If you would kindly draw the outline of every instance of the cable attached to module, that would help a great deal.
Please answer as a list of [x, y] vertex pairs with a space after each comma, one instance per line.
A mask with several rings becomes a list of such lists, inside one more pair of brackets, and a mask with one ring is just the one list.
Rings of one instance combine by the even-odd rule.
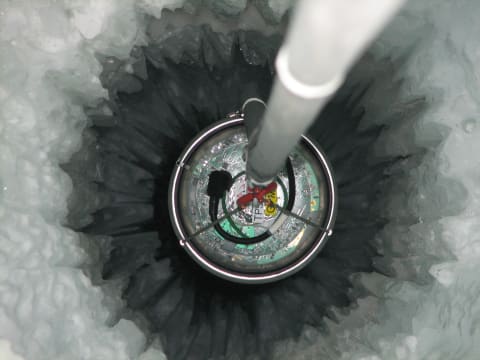
[[[209, 215], [216, 231], [225, 239], [238, 244], [253, 244], [265, 240], [273, 234], [268, 230], [254, 237], [248, 237], [244, 236], [240, 237], [234, 236], [223, 229], [218, 221], [218, 206], [220, 201], [233, 184], [233, 179], [230, 173], [222, 170], [210, 172], [209, 181], [207, 187], [207, 194], [209, 197]], [[268, 193], [276, 189], [276, 183], [273, 182], [265, 188], [256, 190], [246, 194], [238, 199], [237, 203], [240, 208], [244, 207], [254, 200], [263, 201], [264, 196]], [[285, 209], [290, 212], [293, 208], [295, 197], [295, 180], [293, 168], [290, 158], [287, 158], [286, 165], [289, 186], [288, 195], [288, 200]]]

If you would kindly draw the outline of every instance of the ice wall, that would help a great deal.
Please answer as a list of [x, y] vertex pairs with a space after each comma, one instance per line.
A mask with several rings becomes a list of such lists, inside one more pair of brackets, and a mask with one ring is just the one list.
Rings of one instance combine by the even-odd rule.
[[[396, 154], [404, 155], [419, 147], [428, 151], [423, 161], [412, 166], [405, 162], [401, 177], [393, 181], [388, 199], [381, 200], [390, 222], [374, 241], [389, 250], [383, 254], [390, 260], [377, 263], [379, 273], [361, 274], [356, 280], [368, 289], [368, 296], [346, 314], [339, 313], [337, 322], [329, 322], [329, 336], [318, 336], [307, 330], [299, 343], [279, 346], [279, 358], [294, 356], [300, 359], [318, 358], [321, 354], [324, 358], [367, 359], [475, 359], [480, 354], [478, 320], [480, 316], [480, 284], [475, 270], [479, 264], [479, 229], [480, 195], [478, 187], [480, 176], [480, 159], [475, 155], [479, 150], [480, 131], [478, 125], [479, 95], [479, 43], [474, 34], [480, 29], [476, 17], [480, 4], [474, 1], [441, 2], [423, 2], [410, 2], [376, 46], [377, 51], [394, 52], [422, 34], [423, 40], [417, 43], [405, 71], [408, 78], [407, 93], [428, 93], [430, 106], [417, 123], [406, 125], [385, 122], [390, 126], [376, 144], [376, 155]], [[438, 263], [429, 268], [429, 273], [437, 279], [433, 284], [424, 284], [407, 269], [412, 269], [415, 274], [432, 258]], [[433, 151], [432, 144], [440, 140], [441, 145]], [[396, 274], [393, 278], [380, 273], [391, 274], [392, 266]]]
[[[159, 17], [164, 6], [171, 9], [184, 5], [184, 1], [44, 1], [0, 1], [0, 184], [0, 358], [5, 359], [131, 359], [162, 359], [160, 344], [152, 344], [131, 321], [117, 319], [116, 310], [120, 305], [113, 291], [92, 285], [99, 256], [93, 241], [65, 227], [68, 199], [73, 183], [60, 167], [81, 147], [82, 131], [89, 124], [83, 106], [95, 105], [107, 95], [100, 82], [101, 66], [96, 54], [127, 59], [133, 46], [145, 44], [145, 13]], [[380, 200], [390, 222], [373, 242], [381, 243], [386, 252], [376, 265], [380, 272], [395, 275], [359, 274], [356, 280], [360, 292], [368, 289], [366, 297], [347, 313], [339, 311], [337, 323], [330, 322], [328, 336], [306, 328], [301, 339], [284, 342], [278, 345], [278, 357], [295, 358], [393, 358], [474, 359], [479, 352], [477, 322], [480, 317], [479, 284], [475, 271], [479, 261], [479, 167], [478, 80], [479, 42], [476, 37], [479, 27], [475, 17], [480, 7], [476, 0], [446, 1], [424, 1], [412, 2], [376, 45], [377, 52], [386, 53], [416, 45], [405, 70], [408, 80], [404, 96], [407, 103], [410, 94], [428, 94], [431, 105], [416, 124], [395, 122], [396, 116], [377, 120], [388, 125], [376, 148], [376, 156], [403, 155], [421, 147], [426, 153], [420, 163], [408, 160], [399, 165], [399, 175], [388, 186], [388, 196]], [[291, 1], [271, 1], [258, 5], [269, 22], [276, 22]], [[206, 1], [204, 6], [218, 8], [221, 17], [243, 12], [244, 2]], [[433, 260], [438, 263], [429, 270], [437, 281], [433, 283], [419, 281], [422, 265]], [[186, 9], [192, 12], [199, 6], [196, 1], [186, 1]], [[379, 97], [370, 94], [369, 106], [374, 108]], [[399, 108], [396, 119], [406, 114]]]
[[[160, 3], [124, 1], [1, 1], [0, 6], [0, 309], [0, 337], [2, 341], [0, 352], [2, 359], [17, 359], [12, 352], [25, 359], [133, 359], [145, 350], [146, 338], [131, 321], [123, 320], [115, 324], [108, 298], [99, 287], [95, 287], [82, 269], [95, 261], [95, 252], [88, 239], [63, 226], [67, 215], [67, 199], [72, 189], [71, 181], [59, 166], [80, 148], [82, 131], [88, 123], [82, 107], [107, 96], [99, 81], [101, 66], [95, 56], [95, 52], [118, 57], [127, 57], [133, 45], [142, 41], [141, 19], [145, 10], [155, 12], [164, 7], [181, 6], [181, 1], [164, 1]], [[151, 348], [145, 358], [162, 358], [162, 351]]]

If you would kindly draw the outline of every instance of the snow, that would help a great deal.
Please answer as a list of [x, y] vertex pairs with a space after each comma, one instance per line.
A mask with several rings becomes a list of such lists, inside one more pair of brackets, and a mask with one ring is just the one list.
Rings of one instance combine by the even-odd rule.
[[[421, 163], [413, 168], [406, 167], [402, 176], [390, 191], [391, 195], [384, 204], [390, 223], [377, 241], [390, 243], [390, 263], [426, 265], [433, 254], [436, 263], [430, 265], [428, 270], [437, 282], [420, 285], [416, 276], [404, 277], [399, 269], [395, 278], [380, 277], [376, 274], [364, 274], [357, 280], [367, 288], [374, 283], [377, 291], [371, 290], [371, 300], [360, 303], [347, 314], [339, 314], [338, 323], [329, 323], [330, 336], [316, 339], [320, 343], [329, 342], [329, 349], [347, 359], [475, 359], [480, 352], [479, 333], [476, 323], [480, 317], [480, 284], [475, 272], [480, 262], [479, 250], [479, 234], [480, 195], [478, 185], [480, 177], [479, 142], [480, 133], [477, 126], [479, 99], [478, 65], [480, 44], [473, 34], [478, 31], [479, 25], [474, 15], [480, 9], [477, 2], [465, 0], [457, 2], [411, 2], [376, 45], [378, 51], [392, 51], [422, 35], [423, 39], [417, 44], [405, 69], [408, 79], [407, 87], [410, 92], [430, 94], [431, 104], [418, 122], [406, 128], [401, 124], [393, 124], [376, 144], [376, 155], [389, 154], [405, 155], [413, 148], [424, 148], [429, 152]], [[313, 344], [299, 350], [306, 343], [301, 341], [291, 351], [307, 355], [320, 353], [323, 347]], [[373, 312], [370, 304], [375, 302], [377, 306]], [[362, 320], [371, 315], [368, 321]]]
[[67, 213], [67, 200], [72, 189], [71, 180], [60, 167], [81, 146], [81, 134], [88, 122], [82, 107], [108, 96], [99, 81], [101, 66], [95, 56], [95, 52], [126, 57], [137, 40], [137, 20], [133, 2], [93, 2], [18, 1], [2, 3], [0, 17], [0, 190], [0, 336], [1, 340], [0, 353], [2, 359], [133, 359], [146, 349], [146, 337], [131, 321], [125, 320], [115, 323], [113, 313], [106, 305], [108, 297], [100, 287], [95, 286], [82, 268], [93, 261], [91, 241], [64, 226]]
[[[152, 343], [133, 321], [118, 318], [118, 290], [98, 286], [90, 275], [98, 266], [99, 250], [94, 241], [66, 227], [68, 199], [72, 191], [72, 181], [61, 168], [82, 145], [82, 134], [89, 122], [83, 106], [95, 105], [109, 97], [100, 80], [102, 67], [97, 55], [128, 61], [132, 47], [147, 42], [145, 16], [162, 17], [161, 8], [175, 9], [183, 5], [184, 1], [117, 0], [93, 1], [0, 1], [0, 178], [0, 358], [8, 360], [31, 359], [164, 359], [162, 348], [158, 342]], [[416, 124], [394, 124], [395, 118], [370, 119], [371, 123], [391, 124], [375, 147], [375, 156], [406, 154], [413, 149], [423, 149], [428, 153], [419, 164], [406, 163], [383, 201], [390, 224], [373, 241], [382, 243], [390, 263], [376, 263], [380, 271], [392, 266], [399, 276], [392, 278], [375, 273], [358, 275], [354, 283], [369, 290], [369, 294], [346, 313], [338, 312], [338, 323], [327, 320], [329, 336], [306, 328], [301, 339], [279, 344], [279, 358], [317, 358], [322, 355], [352, 359], [474, 359], [480, 352], [478, 322], [480, 315], [480, 283], [476, 272], [480, 262], [480, 156], [480, 129], [478, 125], [480, 61], [479, 24], [476, 18], [480, 4], [474, 0], [446, 1], [423, 1], [410, 3], [375, 46], [379, 54], [410, 46], [422, 35], [405, 68], [408, 79], [404, 98], [407, 103], [411, 94], [428, 94], [431, 104]], [[278, 21], [293, 1], [270, 1], [268, 6], [258, 6], [270, 23]], [[245, 3], [221, 0], [218, 11], [221, 16], [231, 16], [243, 10]], [[85, 186], [84, 212], [102, 205], [92, 197], [95, 191]], [[433, 283], [421, 278], [422, 266], [437, 280]], [[371, 94], [370, 105], [375, 108], [375, 96]]]

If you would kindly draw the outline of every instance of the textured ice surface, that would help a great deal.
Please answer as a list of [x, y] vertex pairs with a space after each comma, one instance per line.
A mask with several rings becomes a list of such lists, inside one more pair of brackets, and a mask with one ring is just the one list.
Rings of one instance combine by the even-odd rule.
[[[95, 55], [96, 51], [106, 55], [127, 56], [135, 42], [140, 40], [139, 24], [133, 2], [39, 1], [2, 1], [0, 15], [0, 317], [1, 359], [17, 359], [11, 353], [27, 359], [133, 359], [145, 350], [146, 340], [142, 332], [129, 320], [115, 321], [113, 302], [100, 287], [95, 287], [82, 269], [95, 262], [95, 250], [88, 239], [63, 226], [67, 215], [67, 199], [72, 189], [72, 183], [60, 167], [80, 146], [81, 134], [88, 122], [82, 107], [107, 96], [100, 83], [99, 75], [102, 69]], [[150, 354], [162, 351], [151, 349]]]
[[[161, 9], [180, 7], [184, 1], [90, 1], [0, 1], [0, 357], [7, 359], [126, 359], [139, 357], [144, 360], [162, 358], [162, 348], [158, 342], [151, 343], [131, 321], [118, 319], [119, 286], [95, 286], [91, 281], [98, 281], [99, 251], [97, 242], [66, 227], [67, 202], [73, 183], [60, 167], [80, 148], [83, 132], [89, 121], [83, 106], [102, 110], [94, 115], [96, 121], [115, 122], [106, 91], [101, 86], [101, 63], [125, 67], [126, 71], [142, 72], [142, 61], [130, 53], [134, 45], [144, 45], [148, 40], [145, 13], [161, 18]], [[364, 294], [348, 312], [335, 310], [337, 321], [326, 320], [329, 333], [305, 325], [301, 338], [279, 342], [277, 358], [309, 358], [422, 359], [475, 359], [479, 353], [480, 284], [476, 270], [480, 262], [480, 192], [479, 135], [479, 24], [476, 18], [480, 5], [476, 0], [448, 1], [425, 1], [412, 1], [376, 45], [374, 54], [404, 53], [412, 44], [416, 45], [402, 71], [405, 83], [390, 112], [382, 116], [367, 116], [385, 107], [389, 86], [374, 87], [366, 94], [364, 127], [385, 123], [385, 129], [375, 145], [373, 161], [392, 156], [423, 152], [425, 156], [409, 158], [397, 164], [375, 207], [380, 208], [389, 222], [371, 243], [382, 250], [375, 262], [376, 272], [355, 275], [355, 292]], [[95, 179], [96, 173], [82, 174], [82, 168], [68, 170], [76, 172], [75, 210], [70, 215], [72, 224], [83, 226], [90, 220], [87, 215], [107, 201], [96, 196], [96, 185], [80, 179]], [[289, 2], [271, 0], [269, 6], [257, 5], [269, 22], [278, 21]], [[219, 1], [219, 17], [235, 15], [243, 7], [242, 2]], [[427, 96], [429, 105], [418, 120], [406, 121], [419, 96]], [[136, 84], [134, 79], [126, 85], [126, 91], [134, 91]], [[81, 161], [90, 164], [94, 161], [83, 152]], [[186, 8], [192, 12], [198, 5], [189, 0]], [[91, 148], [95, 148], [95, 139], [84, 136]], [[426, 273], [437, 279], [431, 282]]]
[[[412, 2], [384, 35], [377, 49], [393, 52], [421, 33], [425, 37], [415, 48], [405, 70], [408, 80], [407, 91], [428, 94], [431, 104], [419, 121], [404, 127], [400, 124], [392, 123], [377, 144], [376, 154], [403, 154], [416, 147], [426, 148], [427, 154], [418, 165], [404, 167], [402, 177], [392, 184], [389, 198], [382, 200], [390, 223], [374, 240], [383, 244], [388, 261], [394, 268], [396, 276], [388, 277], [376, 273], [359, 275], [357, 282], [368, 288], [370, 294], [347, 314], [339, 314], [338, 321], [329, 323], [330, 336], [317, 335], [307, 331], [302, 339], [285, 353], [286, 347], [280, 347], [287, 359], [294, 353], [297, 358], [333, 357], [375, 359], [476, 359], [480, 353], [478, 320], [480, 316], [480, 285], [475, 270], [479, 264], [479, 188], [480, 170], [478, 153], [479, 68], [480, 45], [474, 34], [480, 27], [475, 15], [479, 9], [478, 2], [471, 1], [449, 2], [429, 2]], [[416, 276], [405, 272], [407, 268], [418, 269], [432, 257], [439, 263], [429, 267], [429, 273], [437, 279], [434, 283], [422, 284]], [[380, 273], [390, 274], [389, 268], [379, 262]], [[431, 151], [432, 144], [441, 140], [441, 144], [435, 151]], [[385, 123], [389, 119], [378, 119]]]
[[[80, 147], [83, 129], [88, 125], [84, 107], [94, 105], [109, 97], [100, 82], [101, 65], [98, 58], [114, 57], [126, 59], [135, 44], [142, 44], [145, 39], [144, 18], [146, 13], [159, 17], [163, 8], [175, 9], [184, 1], [67, 1], [0, 1], [0, 346], [0, 358], [5, 359], [124, 359], [135, 358], [148, 348], [144, 334], [129, 320], [118, 320], [115, 314], [117, 303], [112, 291], [94, 285], [98, 248], [91, 240], [65, 227], [67, 212], [67, 200], [72, 190], [72, 182], [59, 165], [66, 162]], [[88, 201], [95, 190], [92, 184], [83, 184], [75, 194], [78, 214], [86, 214], [101, 205], [97, 199]], [[161, 346], [157, 343], [142, 355], [142, 359], [162, 358]], [[105, 114], [109, 115], [109, 108], [104, 107]]]

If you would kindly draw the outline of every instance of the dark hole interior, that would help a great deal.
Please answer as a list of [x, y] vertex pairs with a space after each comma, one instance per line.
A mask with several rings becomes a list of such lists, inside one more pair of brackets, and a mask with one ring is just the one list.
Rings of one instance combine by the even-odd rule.
[[[352, 287], [351, 276], [356, 273], [380, 271], [389, 276], [395, 276], [395, 270], [386, 271], [388, 264], [379, 269], [375, 264], [384, 252], [373, 238], [387, 223], [379, 199], [389, 191], [391, 182], [398, 174], [398, 165], [415, 164], [422, 156], [421, 152], [400, 157], [372, 156], [374, 143], [385, 128], [381, 126], [363, 126], [362, 120], [392, 116], [391, 107], [404, 83], [401, 69], [406, 57], [402, 54], [383, 59], [368, 52], [352, 70], [346, 82], [316, 121], [310, 132], [327, 154], [335, 172], [339, 194], [339, 209], [334, 233], [321, 253], [310, 265], [296, 275], [276, 283], [258, 286], [237, 285], [215, 278], [198, 267], [181, 249], [171, 227], [167, 205], [168, 185], [174, 162], [191, 138], [207, 125], [238, 109], [246, 98], [254, 96], [267, 100], [274, 76], [272, 62], [281, 41], [281, 35], [267, 36], [255, 31], [237, 31], [226, 34], [214, 32], [209, 26], [186, 26], [167, 39], [132, 51], [133, 71], [125, 72], [117, 59], [104, 59], [103, 83], [109, 90], [111, 98], [107, 105], [113, 110], [113, 115], [106, 115], [99, 110], [104, 104], [88, 110], [96, 140], [99, 174], [92, 180], [98, 188], [101, 204], [88, 225], [82, 226], [84, 233], [112, 236], [103, 268], [104, 282], [123, 279], [125, 284], [123, 295], [128, 311], [144, 319], [148, 332], [162, 339], [167, 356], [172, 359], [273, 358], [273, 344], [279, 340], [296, 339], [306, 325], [322, 331], [325, 317], [337, 321], [332, 309], [346, 309], [358, 298], [366, 295], [366, 290]], [[414, 97], [395, 114], [401, 121], [413, 122], [427, 105], [424, 97]], [[380, 97], [373, 108], [365, 105], [364, 99], [370, 96]]]

